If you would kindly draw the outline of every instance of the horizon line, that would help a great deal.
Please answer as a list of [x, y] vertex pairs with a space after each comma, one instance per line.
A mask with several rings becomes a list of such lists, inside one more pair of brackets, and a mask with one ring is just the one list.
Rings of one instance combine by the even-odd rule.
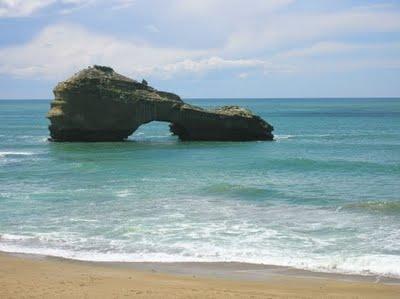
[[[220, 100], [270, 100], [291, 99], [296, 99], [300, 100], [305, 99], [400, 99], [400, 96], [375, 96], [367, 97], [355, 96], [349, 97], [343, 96], [345, 97], [181, 97], [182, 99], [187, 100], [207, 100], [211, 99]], [[55, 98], [0, 98], [0, 101], [12, 101], [35, 100], [47, 100], [51, 101]]]

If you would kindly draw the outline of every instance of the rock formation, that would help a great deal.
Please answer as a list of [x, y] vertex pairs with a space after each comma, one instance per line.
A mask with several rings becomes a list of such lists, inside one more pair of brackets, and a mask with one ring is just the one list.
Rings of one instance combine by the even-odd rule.
[[51, 124], [49, 128], [52, 141], [120, 141], [125, 139], [130, 135], [141, 125], [153, 121], [161, 121], [170, 122], [170, 128], [172, 133], [179, 136], [181, 140], [239, 141], [258, 140], [273, 140], [272, 131], [273, 127], [258, 116], [252, 114], [249, 110], [235, 106], [227, 106], [213, 110], [208, 110], [184, 103], [176, 94], [156, 90], [148, 85], [145, 80], [141, 83], [116, 73], [112, 68], [101, 66], [94, 66], [81, 71], [65, 81], [59, 83], [54, 90], [55, 99], [51, 103], [51, 110], [47, 113]]

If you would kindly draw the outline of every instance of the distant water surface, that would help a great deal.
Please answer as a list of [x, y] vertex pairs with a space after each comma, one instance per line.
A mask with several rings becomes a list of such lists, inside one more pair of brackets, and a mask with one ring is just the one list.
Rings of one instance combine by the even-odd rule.
[[199, 99], [187, 101], [199, 106], [241, 105], [249, 108], [275, 126], [276, 142], [181, 142], [169, 134], [168, 124], [155, 122], [141, 127], [124, 143], [49, 143], [46, 116], [49, 100], [0, 101], [0, 250], [5, 251], [46, 254], [84, 260], [111, 261], [232, 261], [288, 266], [316, 271], [382, 275], [400, 277], [400, 99]]

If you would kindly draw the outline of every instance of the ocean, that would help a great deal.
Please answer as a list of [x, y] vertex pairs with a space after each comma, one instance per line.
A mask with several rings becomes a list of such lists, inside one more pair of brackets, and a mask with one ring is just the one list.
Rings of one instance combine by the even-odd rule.
[[227, 105], [241, 105], [260, 115], [275, 127], [275, 142], [182, 142], [170, 135], [167, 123], [154, 122], [140, 127], [126, 142], [108, 143], [54, 143], [47, 141], [48, 134], [46, 114], [51, 100], [0, 100], [0, 251], [40, 254], [92, 261], [157, 261], [240, 262], [286, 266], [314, 271], [400, 277], [400, 99], [344, 99], [188, 99], [189, 103], [204, 107]]

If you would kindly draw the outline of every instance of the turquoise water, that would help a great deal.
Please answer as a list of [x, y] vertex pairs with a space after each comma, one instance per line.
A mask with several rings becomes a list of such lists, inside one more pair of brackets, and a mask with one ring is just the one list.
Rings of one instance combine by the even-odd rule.
[[209, 107], [229, 104], [247, 106], [275, 126], [276, 142], [180, 142], [168, 133], [168, 124], [155, 122], [141, 127], [126, 143], [51, 143], [46, 140], [48, 135], [46, 113], [49, 107], [48, 100], [0, 101], [0, 251], [38, 253], [86, 260], [109, 261], [235, 261], [279, 265], [328, 272], [375, 274], [400, 277], [400, 99], [353, 99], [221, 100], [201, 99], [188, 101], [200, 106]]

